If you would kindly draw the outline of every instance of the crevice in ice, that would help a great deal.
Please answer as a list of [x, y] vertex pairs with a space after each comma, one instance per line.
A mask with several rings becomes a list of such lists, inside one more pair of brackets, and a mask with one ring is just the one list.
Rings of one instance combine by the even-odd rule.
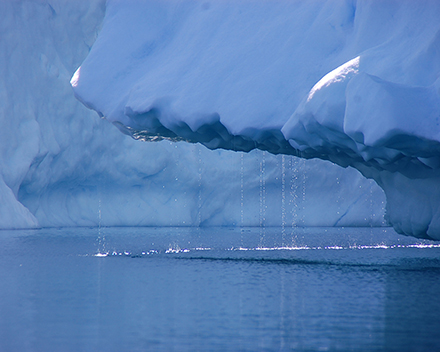
[[336, 221], [333, 225], [335, 227], [341, 226], [340, 225], [341, 221], [344, 219], [351, 210], [353, 208], [360, 202], [363, 197], [363, 195], [361, 195], [349, 205], [345, 211]]

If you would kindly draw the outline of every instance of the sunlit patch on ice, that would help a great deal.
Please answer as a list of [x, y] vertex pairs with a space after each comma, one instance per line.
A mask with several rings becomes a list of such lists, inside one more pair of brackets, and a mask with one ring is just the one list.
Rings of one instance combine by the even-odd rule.
[[359, 69], [359, 64], [360, 56], [357, 57], [349, 61], [332, 71], [327, 74], [317, 83], [315, 85], [310, 91], [308, 96], [307, 101], [311, 100], [317, 91], [321, 90], [322, 88], [334, 83], [344, 81], [347, 77], [358, 73]]
[[73, 87], [77, 87], [80, 76], [80, 72], [81, 68], [80, 66], [75, 72], [70, 81], [71, 86]]

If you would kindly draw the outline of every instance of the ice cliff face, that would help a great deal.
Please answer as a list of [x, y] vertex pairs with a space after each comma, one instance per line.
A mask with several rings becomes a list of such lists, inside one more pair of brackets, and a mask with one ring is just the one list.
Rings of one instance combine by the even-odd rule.
[[280, 153], [329, 160], [344, 167], [351, 166], [378, 183], [387, 195], [387, 219], [400, 232], [416, 236], [440, 239], [440, 20], [440, 1], [372, 1], [354, 0], [250, 2], [246, 1], [154, 1], [142, 2], [109, 0], [102, 30], [90, 53], [71, 81], [75, 92], [82, 102], [135, 138], [149, 140], [159, 138], [199, 142], [212, 149], [219, 148], [248, 151], [257, 148], [276, 154]]
[[[39, 226], [39, 221], [45, 224], [45, 215], [54, 219], [66, 219], [62, 204], [53, 204], [53, 214], [46, 213], [45, 198], [57, 189], [61, 190], [67, 183], [74, 185], [80, 172], [74, 168], [91, 162], [87, 157], [87, 149], [94, 152], [93, 130], [97, 128], [96, 121], [78, 118], [86, 113], [71, 97], [67, 81], [73, 69], [87, 53], [96, 36], [97, 26], [101, 23], [104, 13], [104, 1], [70, 3], [65, 2], [1, 1], [0, 6], [1, 20], [0, 27], [0, 195], [0, 228], [18, 228]], [[30, 208], [22, 202], [28, 195], [41, 201]], [[68, 187], [64, 187], [64, 198], [68, 197]], [[81, 39], [69, 42], [70, 37]]]
[[[358, 225], [363, 226], [383, 224], [383, 192], [371, 181], [365, 180], [354, 170], [344, 170], [329, 163], [317, 160], [306, 163], [298, 158], [259, 152], [241, 153], [226, 151], [211, 151], [199, 145], [164, 141], [157, 143], [141, 143], [119, 132], [114, 126], [87, 109], [75, 99], [69, 81], [88, 53], [95, 40], [105, 14], [105, 1], [4, 1], [0, 2], [0, 123], [0, 228], [20, 228], [42, 226], [116, 226], [240, 225], [249, 226], [274, 225], [288, 227], [305, 225], [338, 226]], [[118, 77], [127, 81], [127, 88], [132, 78], [124, 75], [130, 70], [129, 59], [133, 53], [140, 62], [165, 44], [161, 40], [168, 36], [157, 13], [167, 16], [167, 9], [162, 7], [166, 2], [151, 2], [158, 12], [151, 12], [150, 32], [141, 32], [152, 38], [150, 44], [141, 41], [138, 54], [122, 50], [127, 32], [114, 27], [113, 35], [100, 44], [109, 50], [114, 43], [113, 59], [121, 58], [120, 65], [126, 67], [107, 83], [114, 82]], [[115, 95], [110, 86], [98, 93], [108, 103], [119, 103], [119, 92]], [[114, 7], [135, 2], [109, 3], [108, 19], [125, 11]], [[96, 55], [95, 64], [102, 69], [114, 63]], [[161, 84], [165, 66], [152, 84]], [[196, 3], [204, 9], [209, 12], [209, 4]], [[171, 41], [177, 32], [168, 32]], [[215, 89], [207, 83], [202, 89]], [[134, 38], [142, 34], [132, 31]], [[200, 46], [192, 58], [196, 60]], [[177, 77], [169, 72], [169, 80]], [[153, 37], [160, 32], [165, 36]], [[90, 86], [89, 93], [96, 89]]]

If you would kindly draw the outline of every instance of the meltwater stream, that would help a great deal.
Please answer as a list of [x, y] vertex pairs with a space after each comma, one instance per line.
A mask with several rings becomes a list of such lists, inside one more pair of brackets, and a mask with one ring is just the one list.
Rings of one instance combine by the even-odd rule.
[[440, 349], [440, 299], [440, 243], [396, 235], [391, 228], [296, 228], [289, 233], [281, 228], [265, 228], [263, 239], [259, 228], [120, 228], [72, 228], [19, 231], [0, 231], [0, 351], [376, 351], [432, 351]]

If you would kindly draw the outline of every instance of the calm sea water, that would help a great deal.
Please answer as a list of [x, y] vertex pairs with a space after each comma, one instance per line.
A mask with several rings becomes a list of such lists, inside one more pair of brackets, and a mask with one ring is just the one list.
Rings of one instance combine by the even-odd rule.
[[226, 228], [69, 228], [20, 231], [0, 231], [0, 351], [435, 351], [440, 349], [440, 243], [398, 236], [391, 228], [265, 228], [230, 229]]

